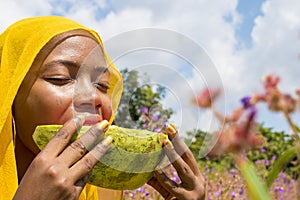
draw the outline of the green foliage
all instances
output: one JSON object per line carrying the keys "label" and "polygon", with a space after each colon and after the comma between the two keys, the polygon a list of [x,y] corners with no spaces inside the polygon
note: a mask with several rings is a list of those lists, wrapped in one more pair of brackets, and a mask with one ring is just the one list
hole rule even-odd
{"label": "green foliage", "polygon": [[[199,154],[201,147],[208,145],[203,142],[210,141],[203,139],[208,139],[212,135],[200,130],[187,131],[185,140],[195,157],[200,169],[206,168],[210,172],[213,168],[224,174],[234,168],[238,168],[244,179],[248,189],[250,197],[254,199],[270,199],[266,186],[270,186],[278,176],[282,170],[291,178],[298,179],[300,171],[299,159],[296,155],[295,150],[296,142],[292,135],[281,132],[275,131],[271,128],[267,128],[260,125],[258,133],[265,138],[264,146],[247,152],[247,159],[243,162],[239,162],[232,156],[228,156],[215,158],[203,157]],[[151,85],[140,82],[138,71],[125,69],[121,71],[124,81],[124,89],[118,111],[116,116],[115,123],[119,126],[131,128],[147,128],[153,130],[162,121],[167,122],[173,112],[172,109],[164,109],[161,102],[165,96],[165,88],[158,85]],[[142,115],[142,108],[147,108],[148,112]],[[295,126],[295,130],[300,131],[299,127]],[[262,180],[266,180],[266,184]],[[212,173],[208,175],[213,176]],[[142,77],[148,77],[144,75]]]}
{"label": "green foliage", "polygon": [[[272,128],[265,128],[262,126],[260,126],[259,133],[265,138],[265,142],[263,147],[262,148],[250,151],[247,156],[251,160],[255,162],[258,161],[263,160],[270,164],[266,164],[266,170],[269,172],[264,172],[266,176],[267,176],[272,167],[274,162],[283,154],[290,149],[294,147],[295,147],[295,141],[292,135],[291,134],[287,134],[283,132],[273,131]],[[289,161],[291,162],[286,163],[286,166],[283,166],[285,172],[294,178],[298,178],[300,170],[300,166],[298,161],[296,155]]]}
{"label": "green foliage", "polygon": [[121,71],[124,82],[124,88],[122,96],[115,120],[115,123],[119,126],[130,128],[140,128],[145,123],[141,119],[141,110],[144,106],[150,110],[148,111],[155,110],[155,114],[157,118],[159,118],[164,115],[166,119],[169,119],[173,112],[172,109],[165,109],[160,102],[165,96],[165,88],[160,86],[152,86],[145,84],[141,84],[139,80],[139,75],[138,71],[125,69]]}
{"label": "green foliage", "polygon": [[[248,159],[257,164],[257,168],[260,172],[263,177],[267,177],[271,169],[272,171],[272,165],[279,156],[283,154],[291,148],[295,146],[295,141],[292,136],[292,135],[281,132],[273,131],[272,128],[266,128],[261,125],[259,129],[259,133],[265,138],[265,142],[263,147],[252,150],[247,153]],[[224,171],[228,169],[236,168],[236,164],[233,159],[229,156],[218,158],[207,158],[209,157],[201,158],[199,156],[199,151],[203,143],[204,138],[207,137],[207,133],[200,130],[194,130],[187,133],[187,143],[191,142],[190,143],[190,148],[196,159],[200,167],[216,168],[221,171]],[[292,177],[296,179],[299,175],[300,170],[300,166],[296,156],[295,156],[283,167],[284,171]],[[261,168],[259,163],[263,163]]]}
{"label": "green foliage", "polygon": [[131,71],[125,69],[121,71],[121,72],[123,79],[123,91],[119,106],[117,112],[115,119],[115,123],[119,126],[125,127],[127,128],[131,128],[131,124],[133,124],[131,119],[128,106],[129,104],[130,98],[135,89],[136,88],[137,88],[139,84],[138,79],[138,72],[133,70]]}
{"label": "green foliage", "polygon": [[208,135],[207,132],[202,131],[200,130],[194,129],[193,131],[189,131],[186,133],[187,137],[186,139],[185,137],[185,142],[190,145],[189,147],[192,153],[194,154],[195,158],[198,158],[199,156],[199,151],[202,146],[204,138]]}
{"label": "green foliage", "polygon": [[200,130],[194,129],[193,131],[189,131],[186,133],[187,137],[185,140],[186,144],[189,144],[189,147],[191,151],[195,157],[200,169],[207,168],[210,170],[214,169],[218,169],[218,171],[223,172],[225,172],[225,170],[235,168],[235,164],[234,160],[230,157],[228,156],[220,158],[216,158],[202,157],[199,154],[200,148],[203,147],[204,143],[204,138],[208,138],[207,139],[208,142],[211,135],[206,132]]}

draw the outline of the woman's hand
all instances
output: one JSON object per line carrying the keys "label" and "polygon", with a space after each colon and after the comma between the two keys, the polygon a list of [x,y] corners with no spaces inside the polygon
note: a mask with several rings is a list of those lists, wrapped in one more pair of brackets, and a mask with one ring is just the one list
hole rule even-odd
{"label": "woman's hand", "polygon": [[189,149],[179,136],[178,136],[176,128],[174,125],[168,125],[166,129],[169,138],[172,142],[168,141],[164,141],[164,149],[167,156],[170,161],[176,170],[182,182],[179,184],[173,181],[169,178],[159,169],[155,172],[155,176],[147,183],[150,185],[160,193],[165,199],[170,200],[177,199],[181,200],[194,199],[204,199],[205,195],[205,181],[199,170],[197,163],[193,155]]}
{"label": "woman's hand", "polygon": [[94,126],[90,129],[80,138],[68,145],[70,140],[74,134],[83,124],[83,119],[79,118],[74,118],[63,126],[56,135],[38,155],[34,159],[23,177],[16,193],[13,199],[32,200],[38,199],[41,200],[56,200],[65,199],[72,200],[78,198],[86,183],[90,173],[94,166],[109,148],[112,138],[108,137],[104,139],[93,148],[95,142],[104,132],[108,125],[106,120]]}

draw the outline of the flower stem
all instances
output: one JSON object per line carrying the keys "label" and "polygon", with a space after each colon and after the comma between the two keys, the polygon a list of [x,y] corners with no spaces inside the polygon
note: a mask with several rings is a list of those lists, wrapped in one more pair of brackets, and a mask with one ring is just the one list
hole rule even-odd
{"label": "flower stem", "polygon": [[213,113],[216,117],[221,123],[226,123],[226,121],[227,121],[225,116],[218,111],[212,107],[211,108],[211,109]]}
{"label": "flower stem", "polygon": [[[287,111],[283,111],[284,114],[292,130],[293,136],[294,137],[296,141],[297,155],[298,160],[300,160],[300,138],[298,134],[298,131],[296,127],[292,121],[292,120],[288,112]],[[300,199],[300,177],[298,177],[297,182],[297,198]]]}
{"label": "flower stem", "polygon": [[287,120],[290,127],[291,127],[293,136],[296,140],[297,142],[298,140],[299,142],[300,138],[298,134],[298,131],[296,127],[292,121],[292,120],[288,112],[287,111],[283,111],[284,115]]}

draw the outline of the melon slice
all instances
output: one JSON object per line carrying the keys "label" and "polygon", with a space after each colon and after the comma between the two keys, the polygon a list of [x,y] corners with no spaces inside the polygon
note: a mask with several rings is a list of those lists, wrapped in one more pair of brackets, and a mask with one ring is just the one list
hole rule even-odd
{"label": "melon slice", "polygon": [[[145,184],[152,177],[154,169],[160,162],[164,155],[162,149],[162,143],[164,139],[168,139],[166,134],[157,133],[145,130],[139,130],[124,128],[112,125],[108,129],[105,134],[105,136],[111,135],[113,139],[112,145],[105,155],[100,160],[94,168],[88,181],[90,184],[106,188],[120,190],[133,190]],[[43,149],[46,145],[62,126],[60,125],[43,125],[41,126],[37,126],[35,131],[33,134],[33,138],[35,142],[40,149]],[[91,127],[87,126],[83,126],[73,138],[72,142],[83,134]]]}

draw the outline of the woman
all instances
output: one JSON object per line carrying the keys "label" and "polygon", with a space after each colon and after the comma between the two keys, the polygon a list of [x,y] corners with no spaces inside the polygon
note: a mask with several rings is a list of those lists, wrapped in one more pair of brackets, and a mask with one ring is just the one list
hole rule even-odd
{"label": "woman", "polygon": [[[90,172],[98,160],[104,155],[112,140],[108,137],[101,141],[93,148],[95,135],[99,137],[113,120],[120,98],[122,90],[122,83],[120,73],[110,61],[103,49],[101,41],[97,33],[63,17],[48,16],[25,19],[18,22],[9,27],[0,37],[0,73],[1,96],[0,125],[0,139],[1,143],[0,152],[0,195],[1,199],[61,199],[117,199],[121,197],[120,192],[102,189],[98,193],[96,187],[85,184]],[[181,199],[202,198],[204,193],[204,181],[191,154],[182,141],[174,139],[177,131],[169,127],[168,131],[170,139],[173,139],[174,146],[165,142],[165,152],[177,170],[183,184],[175,184],[160,171],[148,182],[167,199],[176,198]],[[62,124],[63,127],[42,151],[38,150],[31,137],[36,126],[42,124]],[[69,140],[81,125],[92,125],[92,127],[83,137],[67,146]],[[184,152],[180,158],[176,152]]]}

